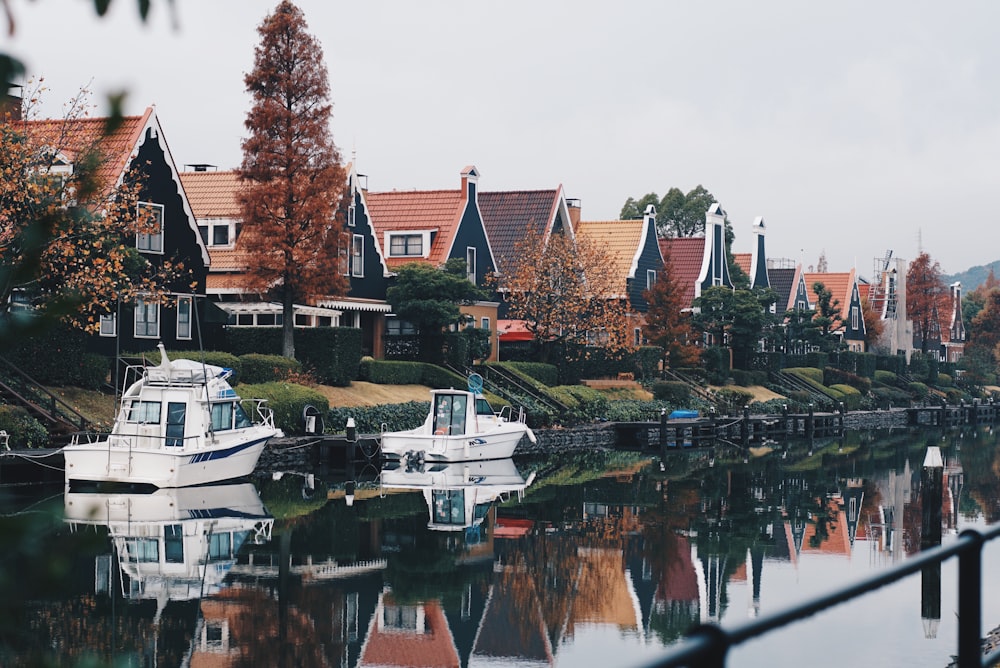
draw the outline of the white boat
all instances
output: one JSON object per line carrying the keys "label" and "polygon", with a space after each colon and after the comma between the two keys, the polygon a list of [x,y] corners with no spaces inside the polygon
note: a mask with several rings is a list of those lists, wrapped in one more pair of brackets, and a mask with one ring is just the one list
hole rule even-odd
{"label": "white boat", "polygon": [[[64,519],[76,532],[87,526],[107,526],[117,557],[123,596],[133,600],[156,600],[162,607],[167,601],[188,600],[210,596],[223,587],[226,575],[235,563],[241,547],[246,542],[261,544],[270,540],[274,519],[264,506],[254,486],[250,483],[157,490],[148,494],[126,493],[96,493],[67,491],[64,497]],[[97,572],[108,578],[101,583],[102,588],[109,585],[110,573],[98,566]]]}
{"label": "white boat", "polygon": [[227,381],[231,370],[190,360],[170,360],[160,343],[161,364],[154,366],[130,367],[130,376],[139,376],[125,391],[111,434],[77,434],[64,449],[66,482],[79,481],[149,484],[159,487],[181,487],[234,479],[251,474],[268,439],[283,434],[275,427],[272,411],[260,400],[255,401],[255,420],[251,420],[242,406],[240,398]]}
{"label": "white boat", "polygon": [[406,490],[422,492],[429,509],[429,529],[441,531],[457,531],[479,526],[494,502],[507,499],[513,494],[517,494],[520,501],[524,491],[534,480],[534,472],[525,480],[511,458],[504,459],[448,463],[427,463],[415,469],[399,462],[390,462],[381,470],[379,484],[385,490]]}
{"label": "white boat", "polygon": [[512,407],[506,406],[499,412],[494,412],[475,384],[470,383],[470,391],[454,390],[432,390],[429,413],[423,424],[414,429],[399,431],[383,431],[380,438],[381,454],[388,459],[417,458],[429,462],[439,461],[452,462],[508,458],[512,456],[522,437],[527,436],[533,444],[536,437],[526,423],[523,408],[515,416]]}

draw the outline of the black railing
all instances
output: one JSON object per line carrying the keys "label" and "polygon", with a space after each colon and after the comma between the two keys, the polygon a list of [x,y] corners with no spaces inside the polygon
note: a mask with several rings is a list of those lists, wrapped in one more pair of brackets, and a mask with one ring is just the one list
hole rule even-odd
{"label": "black railing", "polygon": [[647,664],[647,668],[724,668],[729,650],[734,646],[886,586],[956,556],[958,560],[958,642],[956,667],[961,668],[979,668],[1000,664],[1000,649],[983,657],[981,633],[982,621],[982,551],[984,544],[1000,536],[1000,525],[984,532],[964,530],[953,544],[926,550],[887,570],[827,594],[764,617],[728,628],[712,624],[698,626],[689,631],[687,638],[657,661]]}

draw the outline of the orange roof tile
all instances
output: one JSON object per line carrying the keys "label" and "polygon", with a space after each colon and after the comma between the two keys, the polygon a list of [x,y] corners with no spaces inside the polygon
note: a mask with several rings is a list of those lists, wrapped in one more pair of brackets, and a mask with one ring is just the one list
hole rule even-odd
{"label": "orange roof tile", "polygon": [[603,248],[608,254],[616,279],[621,295],[627,294],[627,281],[632,271],[632,265],[638,250],[645,224],[643,219],[635,220],[599,221],[579,221],[576,231],[579,237],[588,239],[595,248]]}
{"label": "orange roof tile", "polygon": [[852,268],[851,272],[825,273],[805,273],[804,278],[810,297],[810,301],[814,306],[814,308],[818,308],[818,296],[813,287],[815,283],[820,282],[832,293],[832,301],[840,301],[841,316],[845,321],[849,316],[849,312],[852,288],[855,278],[855,272]]}
{"label": "orange roof tile", "polygon": [[733,255],[735,264],[749,277],[750,276],[752,257],[752,253],[736,253]]}
{"label": "orange roof tile", "polygon": [[110,134],[105,135],[107,118],[86,118],[71,120],[44,120],[22,121],[21,126],[34,140],[45,144],[62,156],[70,163],[75,162],[84,151],[94,148],[100,151],[104,161],[96,173],[99,182],[106,188],[114,187],[123,174],[153,112],[150,106],[142,116],[124,116],[120,125]]}
{"label": "orange roof tile", "polygon": [[690,307],[695,297],[695,285],[700,274],[705,250],[705,237],[685,237],[681,238],[659,238],[658,243],[665,262],[669,264],[672,278],[683,287],[685,307]]}
{"label": "orange roof tile", "polygon": [[[383,628],[380,617],[381,610],[377,610],[371,621],[368,635],[358,664],[384,666],[418,666],[422,668],[459,668],[460,663],[456,646],[443,610],[438,600],[415,604],[399,604],[423,609],[425,628],[423,633],[401,629]],[[383,599],[385,604],[395,604],[390,594]]]}
{"label": "orange roof tile", "polygon": [[184,189],[196,219],[211,218],[238,218],[240,214],[236,196],[242,184],[235,170],[208,172],[182,172],[180,176]]}
{"label": "orange roof tile", "polygon": [[465,203],[461,190],[439,190],[435,191],[399,191],[376,193],[365,193],[371,222],[379,243],[383,243],[383,233],[394,231],[433,231],[430,248],[426,258],[405,257],[385,258],[390,269],[412,261],[424,261],[439,265],[446,260],[463,213]]}

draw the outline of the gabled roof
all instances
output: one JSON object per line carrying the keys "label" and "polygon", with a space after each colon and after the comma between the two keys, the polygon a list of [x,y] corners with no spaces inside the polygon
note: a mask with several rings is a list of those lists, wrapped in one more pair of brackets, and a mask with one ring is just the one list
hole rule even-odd
{"label": "gabled roof", "polygon": [[752,253],[735,253],[733,255],[735,264],[749,277],[751,276],[752,260]]}
{"label": "gabled roof", "polygon": [[645,219],[635,220],[599,221],[579,221],[576,231],[579,237],[589,239],[595,248],[603,249],[608,255],[620,296],[627,294],[627,279],[634,277],[637,254],[642,251],[643,232],[647,225]]}
{"label": "gabled roof", "polygon": [[[431,245],[425,261],[438,265],[443,264],[446,260],[465,208],[465,200],[460,190],[437,190],[433,191],[398,191],[375,193],[366,191],[365,198],[371,218],[371,223],[381,244],[385,232],[402,231],[433,231]],[[385,257],[387,266],[396,267],[422,258]]]}
{"label": "gabled roof", "polygon": [[237,219],[240,214],[236,196],[241,186],[237,172],[231,170],[223,171],[181,172],[180,177],[192,209],[196,219],[221,218]]}
{"label": "gabled roof", "polygon": [[669,260],[672,271],[672,279],[683,288],[683,296],[685,308],[689,308],[692,304],[695,297],[695,285],[700,273],[705,250],[706,237],[684,237],[682,238],[659,238],[658,242],[662,257]]}
{"label": "gabled roof", "polygon": [[816,282],[822,283],[832,294],[832,301],[840,301],[841,317],[845,322],[849,316],[849,311],[853,286],[855,282],[855,269],[848,272],[822,273],[806,273],[804,278],[813,308],[818,308],[819,299],[813,287]]}
{"label": "gabled roof", "polygon": [[[478,203],[488,237],[498,263],[500,272],[510,271],[509,261],[513,256],[518,242],[525,238],[530,232],[546,240],[559,210],[561,202],[562,186],[555,189],[490,192],[478,192]],[[572,229],[566,220],[567,229]]]}
{"label": "gabled roof", "polygon": [[777,293],[778,297],[776,304],[779,313],[783,313],[793,307],[791,301],[794,297],[794,289],[797,272],[796,268],[787,267],[785,268],[772,268],[768,270],[769,279],[771,284],[770,287]]}

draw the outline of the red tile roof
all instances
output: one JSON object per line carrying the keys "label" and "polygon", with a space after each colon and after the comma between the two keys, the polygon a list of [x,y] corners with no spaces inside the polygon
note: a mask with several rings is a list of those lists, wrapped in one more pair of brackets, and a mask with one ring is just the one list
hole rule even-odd
{"label": "red tile roof", "polygon": [[478,197],[479,206],[488,237],[501,272],[510,270],[510,262],[518,242],[525,238],[530,231],[537,236],[545,235],[557,212],[561,187],[556,189],[491,192],[479,192]]}
{"label": "red tile roof", "polygon": [[217,218],[228,218],[237,219],[240,214],[236,198],[236,194],[241,186],[236,172],[227,170],[210,172],[182,172],[180,176],[184,189],[196,219]]}
{"label": "red tile roof", "polygon": [[684,288],[684,304],[689,308],[695,297],[695,285],[700,274],[705,248],[705,237],[684,237],[682,238],[659,238],[658,243],[665,262],[670,263],[672,278]]}
{"label": "red tile roof", "polygon": [[736,253],[733,255],[735,264],[749,277],[751,272],[752,253]]}
{"label": "red tile roof", "polygon": [[414,261],[425,261],[437,265],[444,264],[452,245],[452,241],[464,212],[465,203],[461,190],[439,190],[435,191],[397,191],[377,193],[368,192],[365,196],[372,225],[379,243],[384,243],[384,233],[394,231],[433,231],[430,250],[426,258],[401,257],[389,258],[388,253],[389,249],[385,248],[387,266],[393,268]]}
{"label": "red tile roof", "polygon": [[814,309],[818,309],[818,297],[813,288],[814,284],[819,282],[832,293],[832,301],[840,301],[841,317],[846,321],[849,315],[852,288],[855,278],[855,272],[852,268],[851,272],[825,273],[805,273],[804,278],[809,295],[810,301]]}
{"label": "red tile roof", "polygon": [[617,287],[620,295],[627,295],[627,281],[632,271],[632,265],[637,253],[646,222],[642,219],[634,220],[600,221],[580,221],[576,229],[578,237],[589,239],[594,247],[604,249],[608,254],[615,276]]}
{"label": "red tile roof", "polygon": [[[460,668],[458,652],[442,607],[436,600],[422,603],[398,605],[416,606],[422,608],[425,628],[423,633],[412,631],[383,628],[380,617],[382,610],[376,610],[359,661],[359,665],[385,666],[402,666],[426,668]],[[385,595],[384,603],[393,603],[392,595]]]}

